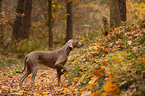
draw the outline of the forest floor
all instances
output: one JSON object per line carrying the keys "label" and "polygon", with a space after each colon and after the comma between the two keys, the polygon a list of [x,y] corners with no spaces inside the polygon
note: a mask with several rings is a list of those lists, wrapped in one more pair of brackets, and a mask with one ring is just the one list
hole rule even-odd
{"label": "forest floor", "polygon": [[[52,95],[56,96],[59,95],[57,96],[61,95],[59,94],[59,90],[61,90],[62,86],[65,86],[63,85],[62,84],[61,82],[61,87],[58,87],[57,84],[57,75],[56,70],[52,69],[47,67],[48,68],[43,68],[43,71],[42,68],[39,69],[36,77],[34,83],[34,88],[35,92],[32,92],[31,89],[30,85],[31,77],[32,74],[31,74],[24,80],[23,85],[23,90],[20,90],[19,86],[19,82],[20,78],[25,74],[23,73],[16,73],[16,69],[17,69],[14,65],[13,68],[8,67],[2,68],[0,70],[0,94],[1,96],[10,95],[16,96],[19,95],[17,96],[24,95],[31,95],[33,94],[35,96],[43,95],[47,95],[52,96]],[[63,81],[65,79],[63,75],[62,77],[62,83]]]}
{"label": "forest floor", "polygon": [[145,96],[145,56],[145,19],[141,21],[140,20],[137,24],[133,24],[129,26],[121,26],[111,31],[107,36],[103,36],[97,37],[95,41],[89,39],[88,35],[81,40],[86,43],[82,48],[78,49],[74,49],[69,56],[67,63],[64,67],[68,68],[68,72],[63,75],[61,80],[62,82],[60,87],[57,86],[57,75],[55,70],[42,66],[38,66],[40,67],[34,83],[34,88],[35,92],[32,92],[30,86],[31,74],[23,83],[23,90],[19,90],[19,80],[23,75],[23,73],[21,74],[16,73],[16,71],[21,71],[23,68],[23,61],[17,58],[13,54],[10,56],[5,56],[0,54],[0,95],[5,96],[14,94],[14,96],[34,95],[35,96],[75,96]]}

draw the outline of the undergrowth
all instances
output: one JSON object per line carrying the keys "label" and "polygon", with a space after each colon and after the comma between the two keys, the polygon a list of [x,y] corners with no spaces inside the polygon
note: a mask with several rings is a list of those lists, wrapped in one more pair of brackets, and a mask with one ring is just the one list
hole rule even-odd
{"label": "undergrowth", "polygon": [[[97,96],[98,95],[105,96],[109,95],[113,96],[120,95],[138,95],[143,96],[145,93],[144,88],[145,90],[145,76],[144,78],[145,70],[145,54],[144,56],[145,50],[145,20],[143,20],[138,23],[130,26],[119,26],[121,27],[115,29],[106,36],[98,38],[95,42],[90,44],[86,45],[86,47],[72,52],[68,63],[67,66],[69,68],[69,72],[66,76],[68,80],[68,86],[72,86],[76,88],[78,92],[78,93],[76,91],[76,94],[82,94]],[[85,37],[83,41],[87,40]]]}

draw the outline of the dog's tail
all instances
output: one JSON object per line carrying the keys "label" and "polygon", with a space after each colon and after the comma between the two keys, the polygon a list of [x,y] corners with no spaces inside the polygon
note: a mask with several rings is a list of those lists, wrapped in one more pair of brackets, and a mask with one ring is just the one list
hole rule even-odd
{"label": "dog's tail", "polygon": [[27,55],[24,59],[24,70],[23,68],[22,72],[16,71],[16,73],[23,73],[25,71],[27,62],[26,63],[27,57]]}

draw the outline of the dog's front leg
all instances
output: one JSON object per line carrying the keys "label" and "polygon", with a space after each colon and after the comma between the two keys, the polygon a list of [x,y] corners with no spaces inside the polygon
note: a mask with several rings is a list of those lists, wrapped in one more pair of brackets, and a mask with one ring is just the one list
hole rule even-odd
{"label": "dog's front leg", "polygon": [[65,74],[63,73],[65,72],[61,72],[61,69],[57,69],[57,74],[58,82],[58,86],[60,86],[61,79],[61,75]]}
{"label": "dog's front leg", "polygon": [[[61,75],[63,75],[67,70],[64,66],[63,64],[57,64],[56,62],[55,67],[57,70],[57,74],[58,82],[58,86],[60,86],[61,79]],[[63,71],[60,70],[64,69],[63,70]]]}
{"label": "dog's front leg", "polygon": [[63,73],[67,71],[67,70],[64,66],[63,64],[55,64],[55,68],[58,69],[63,69]]}

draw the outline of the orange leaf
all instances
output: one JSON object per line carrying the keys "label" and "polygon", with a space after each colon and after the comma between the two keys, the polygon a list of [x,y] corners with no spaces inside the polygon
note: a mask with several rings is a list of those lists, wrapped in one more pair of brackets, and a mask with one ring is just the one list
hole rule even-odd
{"label": "orange leaf", "polygon": [[105,67],[106,66],[109,64],[108,61],[102,61],[102,63]]}
{"label": "orange leaf", "polygon": [[104,50],[105,52],[109,52],[109,48],[105,48]]}
{"label": "orange leaf", "polygon": [[119,92],[119,88],[115,85],[119,84],[117,82],[113,82],[113,83],[110,81],[109,80],[106,86],[104,86],[105,93],[106,92],[111,94],[115,94]]}

